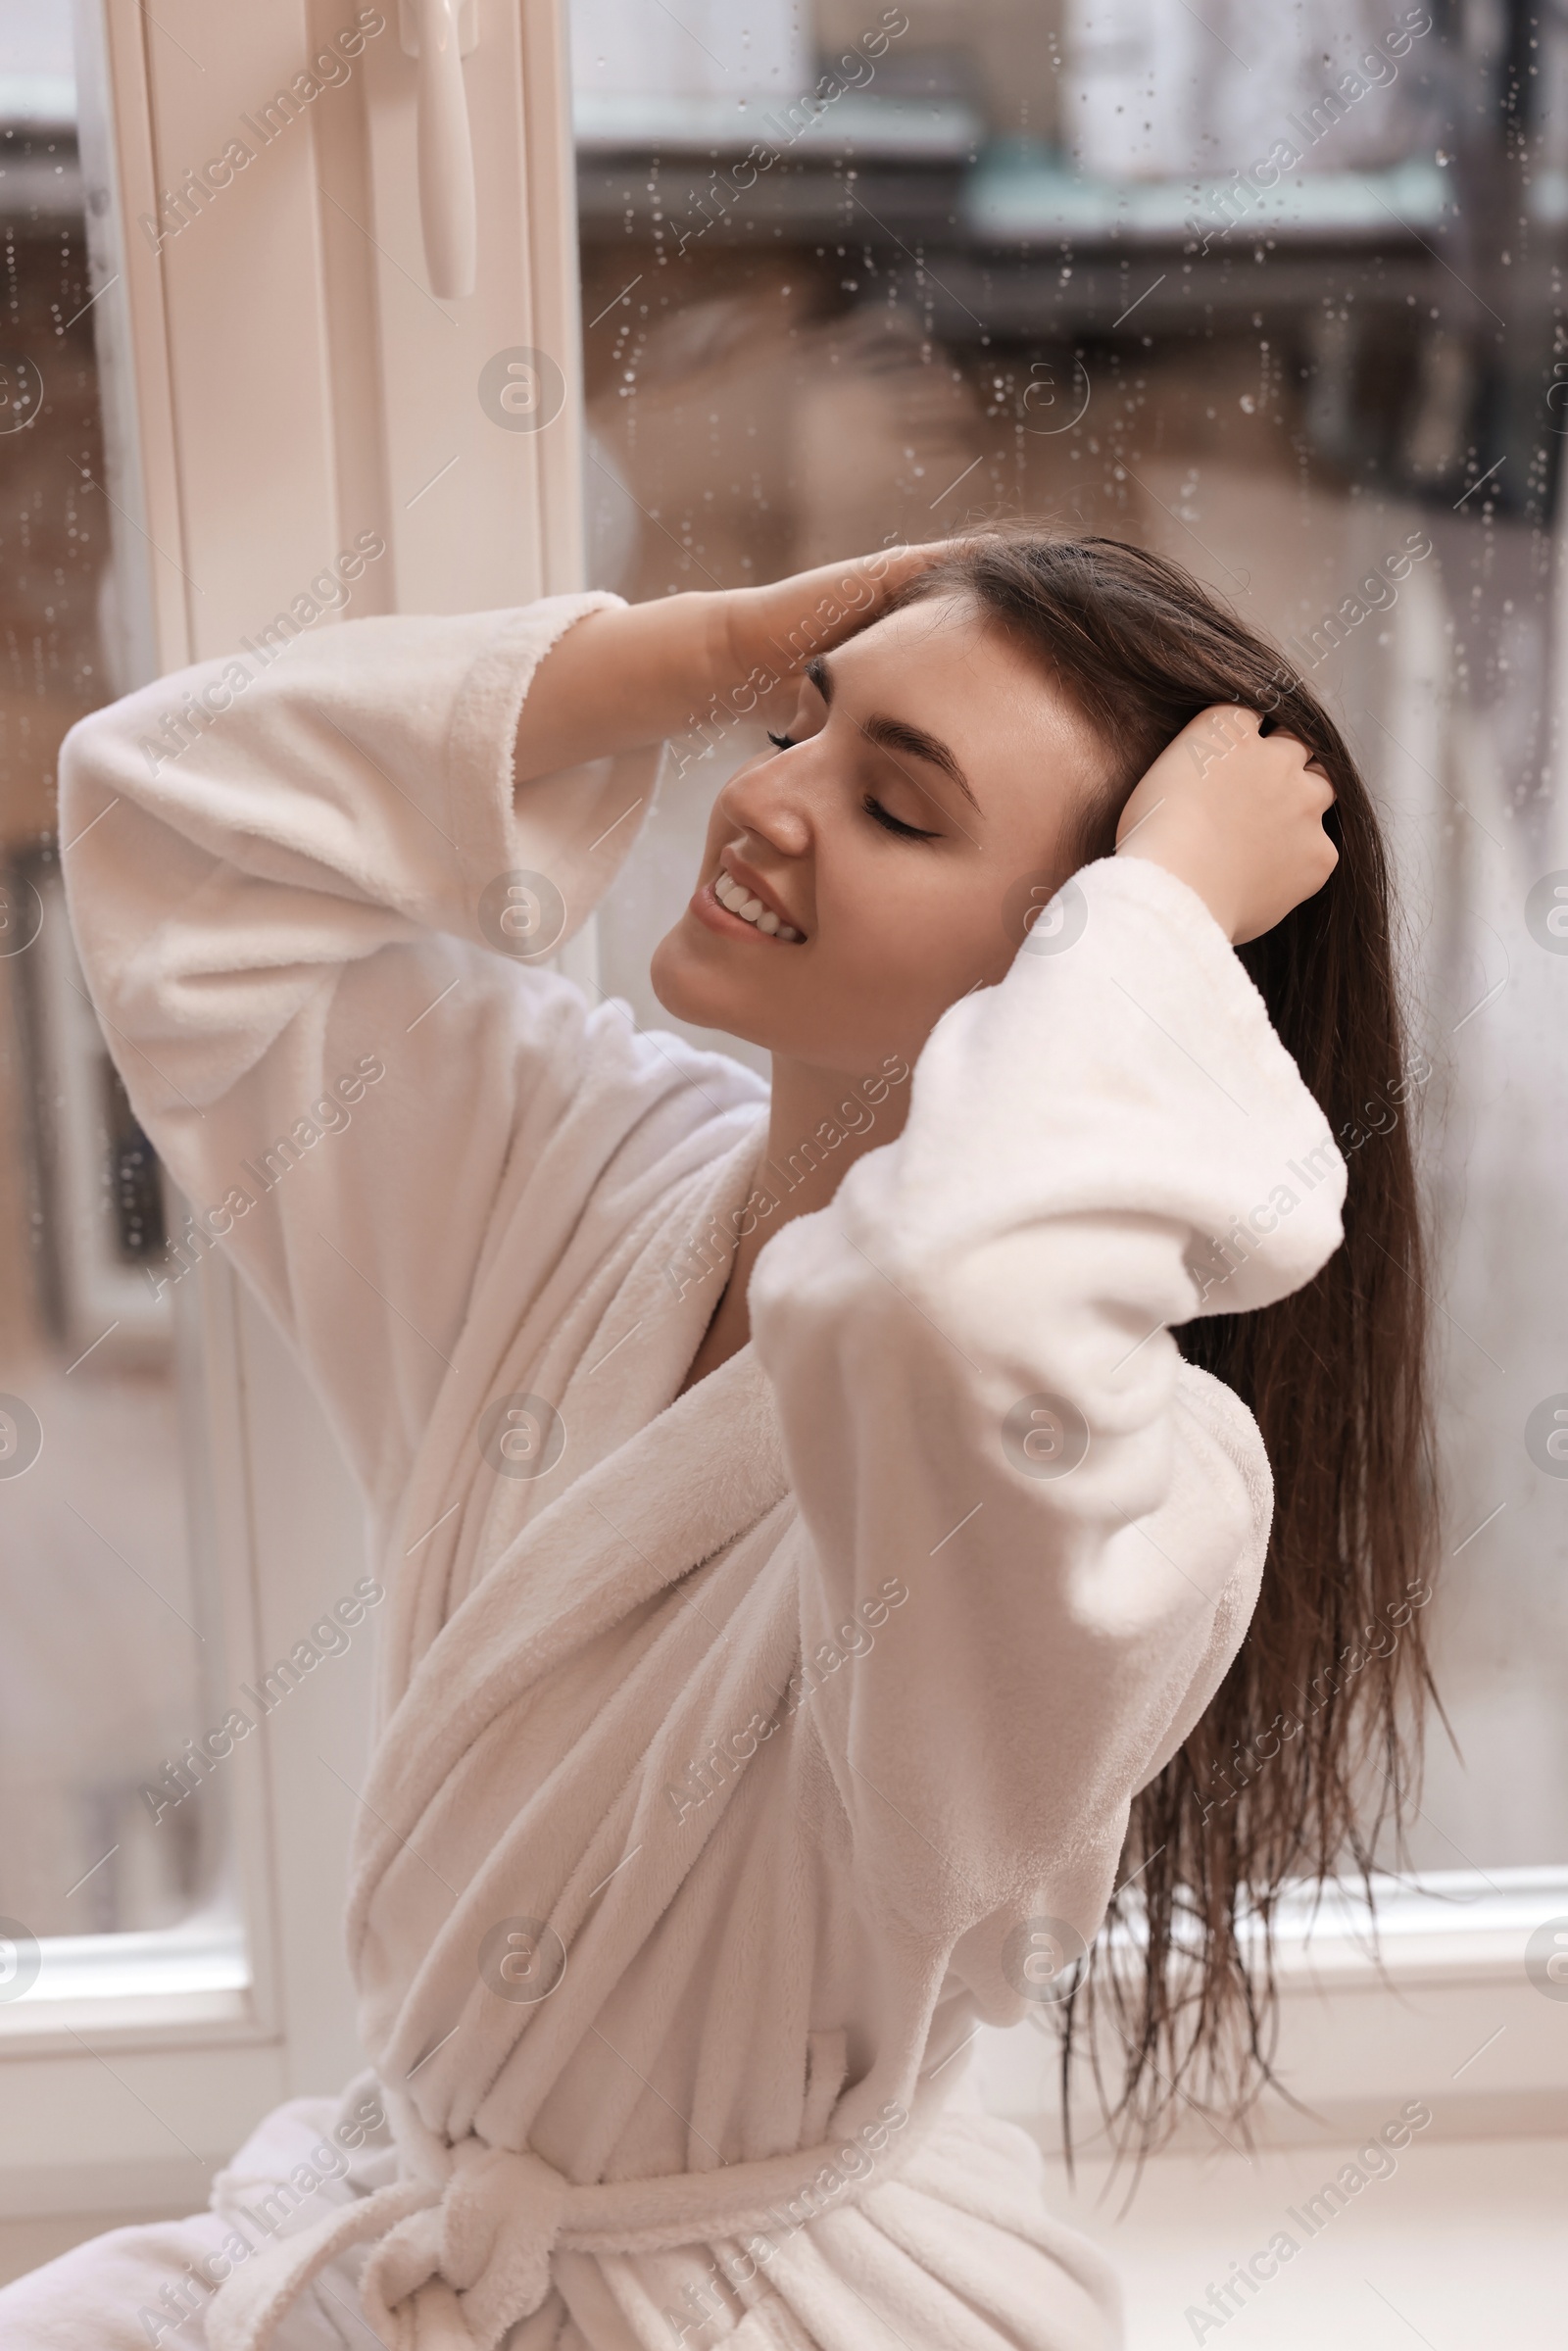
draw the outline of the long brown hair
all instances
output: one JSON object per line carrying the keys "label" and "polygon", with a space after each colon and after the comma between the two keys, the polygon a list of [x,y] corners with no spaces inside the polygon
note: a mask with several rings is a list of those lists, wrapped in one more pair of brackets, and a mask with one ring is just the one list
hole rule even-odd
{"label": "long brown hair", "polygon": [[[1275,2024],[1274,1928],[1282,1893],[1354,1871],[1368,1895],[1386,1831],[1398,1840],[1418,1785],[1420,1724],[1432,1686],[1419,1611],[1430,1596],[1437,1509],[1428,1370],[1426,1248],[1404,1101],[1413,1083],[1396,979],[1389,865],[1372,799],[1335,723],[1286,660],[1178,565],[1124,542],[1010,529],[969,540],[895,597],[897,605],[959,589],[1051,672],[1115,758],[1115,778],[1071,826],[1060,874],[1113,851],[1118,817],[1135,783],[1165,744],[1203,709],[1244,705],[1308,746],[1337,794],[1325,823],[1341,855],[1329,884],[1239,955],[1348,1161],[1344,1245],[1304,1289],[1258,1311],[1195,1319],[1174,1334],[1183,1356],[1223,1380],[1254,1413],[1272,1467],[1276,1501],[1260,1595],[1246,1641],[1203,1717],[1168,1766],[1135,1797],[1117,1890],[1087,1972],[1061,2010],[1064,2128],[1068,2130],[1075,2033],[1085,2042],[1111,2135],[1143,2153],[1169,2133],[1182,2101],[1240,2120],[1272,2074]],[[1114,2090],[1107,2093],[1102,2048],[1112,2052]]]}

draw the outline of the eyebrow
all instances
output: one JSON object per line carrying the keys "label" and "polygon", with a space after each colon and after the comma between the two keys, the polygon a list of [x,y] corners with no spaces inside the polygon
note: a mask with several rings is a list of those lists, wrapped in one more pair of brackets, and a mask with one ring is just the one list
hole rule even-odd
{"label": "eyebrow", "polygon": [[[953,751],[937,737],[907,721],[885,714],[874,713],[860,723],[860,731],[876,746],[894,756],[901,752],[923,760],[945,773],[977,812],[983,812]],[[824,658],[819,656],[807,662],[805,673],[830,708],[833,698],[834,679]]]}

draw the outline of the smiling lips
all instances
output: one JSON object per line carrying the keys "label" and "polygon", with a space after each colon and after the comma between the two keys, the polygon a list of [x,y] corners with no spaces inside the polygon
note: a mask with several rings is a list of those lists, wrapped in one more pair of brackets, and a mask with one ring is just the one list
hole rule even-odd
{"label": "smiling lips", "polygon": [[721,867],[711,883],[712,894],[726,910],[755,927],[765,936],[775,936],[788,943],[799,943],[805,935],[781,918],[779,914]]}

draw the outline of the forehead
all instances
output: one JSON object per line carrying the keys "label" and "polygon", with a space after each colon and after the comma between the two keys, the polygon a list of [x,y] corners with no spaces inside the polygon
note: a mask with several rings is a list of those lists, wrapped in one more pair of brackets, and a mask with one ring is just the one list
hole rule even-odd
{"label": "forehead", "polygon": [[876,620],[846,642],[833,655],[834,667],[842,674],[853,656],[857,670],[875,665],[879,672],[889,663],[905,665],[917,657],[923,663],[934,660],[945,667],[957,667],[978,658],[1022,658],[1022,649],[1009,646],[998,623],[967,591],[956,589],[930,593]]}
{"label": "forehead", "polygon": [[835,693],[853,701],[857,717],[875,710],[925,727],[949,743],[965,765],[994,766],[1011,754],[1026,757],[1048,747],[1095,768],[1108,765],[1108,752],[1053,672],[1047,646],[1035,648],[964,591],[944,591],[913,602],[868,626],[829,656]]}

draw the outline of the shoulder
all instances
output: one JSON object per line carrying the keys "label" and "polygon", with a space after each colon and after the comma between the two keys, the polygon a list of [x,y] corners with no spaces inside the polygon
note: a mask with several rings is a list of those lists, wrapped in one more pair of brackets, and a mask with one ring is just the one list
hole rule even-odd
{"label": "shoulder", "polygon": [[697,1047],[675,1032],[639,1028],[630,1004],[615,997],[590,1004],[575,984],[552,973],[532,973],[518,1015],[536,1041],[541,1020],[549,1026],[547,1060],[555,1075],[555,1101],[528,1107],[558,1137],[564,1155],[640,1182],[657,1170],[671,1181],[706,1164],[766,1119],[768,1085],[746,1065],[719,1051]]}
{"label": "shoulder", "polygon": [[590,1008],[574,987],[571,991],[584,1005],[583,1035],[602,1080],[621,1081],[634,1076],[651,1093],[679,1097],[697,1118],[765,1105],[770,1097],[767,1082],[736,1058],[719,1051],[697,1047],[675,1031],[638,1028],[631,1006],[620,998],[607,998]]}

